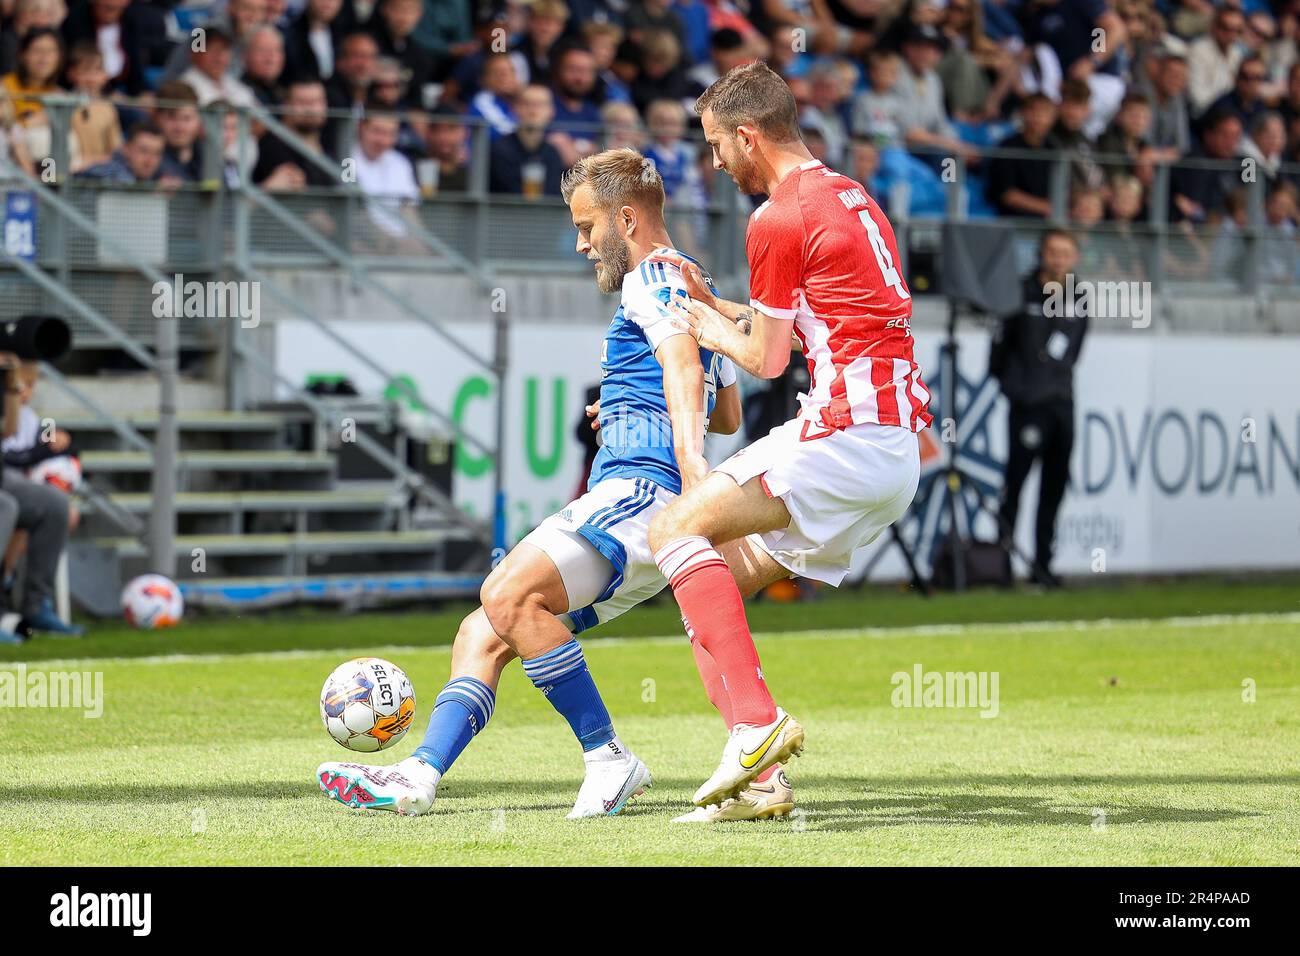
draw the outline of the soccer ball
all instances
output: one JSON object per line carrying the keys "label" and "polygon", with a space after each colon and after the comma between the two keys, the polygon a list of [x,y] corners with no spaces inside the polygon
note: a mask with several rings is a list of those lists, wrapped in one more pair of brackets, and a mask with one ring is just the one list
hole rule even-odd
{"label": "soccer ball", "polygon": [[122,592],[121,603],[126,622],[139,629],[148,630],[176,626],[182,620],[184,604],[179,586],[165,576],[154,574],[146,574],[135,578],[128,583]]}
{"label": "soccer ball", "polygon": [[79,459],[68,455],[59,455],[38,463],[28,471],[28,479],[37,483],[46,483],[70,495],[79,488],[82,478],[82,471]]}
{"label": "soccer ball", "polygon": [[320,714],[327,731],[336,742],[352,751],[373,752],[389,748],[403,737],[413,722],[416,700],[412,685],[406,674],[394,664],[381,658],[365,657],[351,660],[339,666],[327,678],[321,691]]}

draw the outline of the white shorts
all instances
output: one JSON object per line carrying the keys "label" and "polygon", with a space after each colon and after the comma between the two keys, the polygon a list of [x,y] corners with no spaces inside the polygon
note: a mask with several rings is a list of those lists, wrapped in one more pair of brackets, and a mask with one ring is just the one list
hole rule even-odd
{"label": "white shorts", "polygon": [[759,476],[769,497],[781,498],[792,516],[787,529],[750,535],[748,539],[796,575],[838,586],[847,574],[854,551],[866,545],[902,516],[914,498],[920,475],[919,443],[916,434],[903,427],[863,424],[828,432],[821,425],[796,418],[772,430],[768,435],[733,455],[714,470],[730,475],[740,485]]}
{"label": "white shorts", "polygon": [[575,634],[617,617],[661,591],[667,584],[657,566],[648,543],[649,525],[654,516],[676,498],[676,494],[645,478],[614,478],[601,481],[588,492],[548,518],[522,540],[546,553],[556,564],[569,597],[569,611],[559,617]]}

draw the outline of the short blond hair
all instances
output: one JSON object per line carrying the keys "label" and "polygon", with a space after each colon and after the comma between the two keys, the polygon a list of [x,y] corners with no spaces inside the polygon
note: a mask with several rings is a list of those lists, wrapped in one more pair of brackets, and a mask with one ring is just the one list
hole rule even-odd
{"label": "short blond hair", "polygon": [[662,217],[665,200],[663,181],[653,162],[631,147],[624,147],[602,151],[582,159],[564,174],[561,181],[561,193],[566,203],[570,202],[575,191],[584,184],[590,184],[594,200],[599,209],[613,211],[625,205],[631,205]]}
{"label": "short blond hair", "polygon": [[741,125],[753,127],[775,143],[792,142],[800,138],[797,103],[794,96],[785,80],[760,60],[731,69],[712,84],[695,102],[695,112],[701,116],[707,110],[712,111],[715,122],[732,135]]}

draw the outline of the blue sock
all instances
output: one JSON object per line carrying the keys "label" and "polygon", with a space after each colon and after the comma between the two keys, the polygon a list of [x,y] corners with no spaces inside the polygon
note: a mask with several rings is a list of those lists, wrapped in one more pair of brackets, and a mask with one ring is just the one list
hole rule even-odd
{"label": "blue sock", "polygon": [[522,661],[524,671],[538,689],[542,691],[554,708],[567,720],[585,752],[593,750],[611,741],[615,736],[610,716],[597,689],[577,640],[573,640],[537,658]]}
{"label": "blue sock", "polygon": [[434,708],[423,742],[414,754],[445,774],[473,737],[485,727],[493,712],[496,694],[487,684],[473,677],[459,677],[448,682],[435,700]]}

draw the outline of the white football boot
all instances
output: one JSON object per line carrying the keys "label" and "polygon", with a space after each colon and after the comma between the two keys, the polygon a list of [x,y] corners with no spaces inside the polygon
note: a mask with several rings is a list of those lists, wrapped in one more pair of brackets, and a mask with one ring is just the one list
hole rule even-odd
{"label": "white football boot", "polygon": [[672,819],[676,823],[711,823],[750,820],[760,820],[773,819],[790,814],[795,805],[792,787],[783,770],[777,770],[768,780],[761,783],[753,782],[735,798],[727,799],[719,806],[696,807],[692,811]]}
{"label": "white football boot", "polygon": [[652,786],[652,777],[646,765],[621,743],[617,737],[605,745],[585,753],[586,775],[573,808],[567,815],[568,820],[599,816],[611,816],[620,813],[629,802]]}
{"label": "white football boot", "polygon": [[799,755],[803,749],[805,733],[801,725],[778,706],[775,720],[763,726],[737,725],[732,731],[725,746],[720,764],[708,781],[698,789],[692,801],[698,806],[721,805],[726,799],[738,796],[752,780],[774,764],[785,763],[790,757]]}
{"label": "white football boot", "polygon": [[400,815],[417,816],[428,812],[433,804],[440,775],[438,770],[414,755],[390,766],[374,766],[343,762],[324,762],[316,770],[319,787],[329,798],[353,808],[394,812]]}

